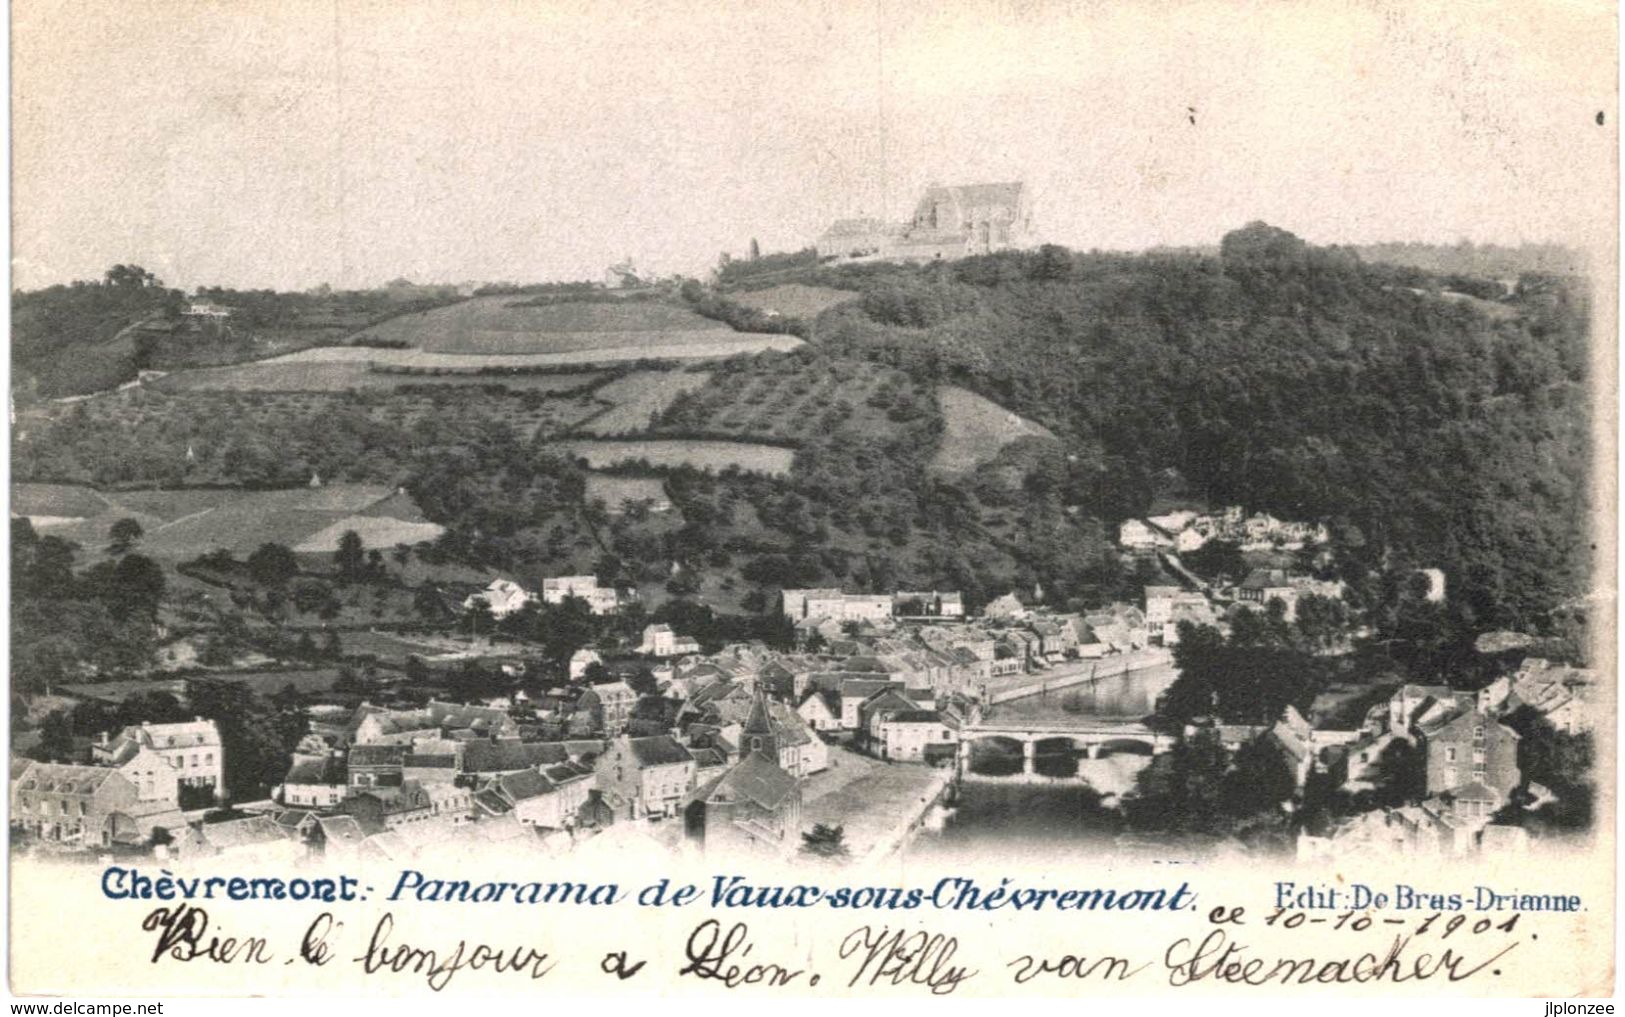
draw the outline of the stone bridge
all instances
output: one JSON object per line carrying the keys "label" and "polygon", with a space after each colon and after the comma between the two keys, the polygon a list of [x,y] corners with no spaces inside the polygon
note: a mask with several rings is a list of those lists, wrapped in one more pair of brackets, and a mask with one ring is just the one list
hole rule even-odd
{"label": "stone bridge", "polygon": [[1036,764],[1041,744],[1083,752],[1088,760],[1121,753],[1149,756],[1168,751],[1175,742],[1171,736],[1156,733],[1142,723],[1095,717],[1040,719],[1011,718],[1007,720],[977,717],[961,729],[956,769],[961,777],[970,774],[973,750],[976,745],[1000,742],[1021,745],[1023,760],[1022,774],[1029,777],[1037,775]]}

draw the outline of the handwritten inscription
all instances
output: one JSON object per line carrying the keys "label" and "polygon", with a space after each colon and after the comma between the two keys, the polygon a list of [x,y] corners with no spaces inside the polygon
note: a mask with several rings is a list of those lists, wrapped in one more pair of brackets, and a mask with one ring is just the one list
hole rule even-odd
{"label": "handwritten inscription", "polygon": [[[1274,985],[1407,984],[1438,980],[1454,983],[1502,975],[1502,964],[1525,941],[1515,936],[1521,915],[1494,922],[1438,913],[1398,921],[1356,913],[1321,918],[1279,908],[1256,921],[1242,906],[1209,909],[1202,933],[1179,936],[1138,956],[1130,952],[1092,952],[1075,943],[1058,952],[971,958],[956,936],[927,928],[861,924],[833,943],[800,944],[791,955],[769,935],[759,938],[746,923],[707,918],[695,926],[682,944],[680,961],[664,971],[726,988],[782,989],[801,994],[816,988],[828,973],[847,989],[896,988],[948,996],[987,971],[1002,971],[1010,984],[1114,983],[1160,978],[1169,988]],[[424,942],[399,931],[394,914],[386,912],[370,926],[359,952],[347,958],[339,952],[346,924],[325,910],[313,919],[281,963],[325,967],[335,959],[351,961],[364,975],[414,978],[435,992],[443,991],[464,971],[539,981],[565,961],[531,943],[492,944],[463,939]],[[152,910],[140,926],[153,936],[150,963],[266,965],[278,959],[266,937],[222,930],[202,907],[186,904]],[[583,958],[580,969],[623,982],[662,967],[658,949],[640,959],[621,948],[602,955]],[[1314,942],[1347,942],[1347,949],[1295,951],[1283,948],[1320,924],[1339,939]]]}

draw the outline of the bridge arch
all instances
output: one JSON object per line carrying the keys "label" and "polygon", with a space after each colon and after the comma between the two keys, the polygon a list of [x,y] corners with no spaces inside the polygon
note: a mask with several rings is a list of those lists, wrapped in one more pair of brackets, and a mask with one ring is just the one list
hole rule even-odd
{"label": "bridge arch", "polygon": [[966,771],[981,776],[1009,776],[1023,773],[1026,745],[1022,739],[1003,735],[973,735],[964,738],[964,765]]}
{"label": "bridge arch", "polygon": [[1079,773],[1079,761],[1089,755],[1087,743],[1070,735],[1049,735],[1033,740],[1033,772],[1043,777],[1065,778],[1076,777]]}
{"label": "bridge arch", "polygon": [[1117,737],[1096,743],[1093,755],[1097,757],[1125,754],[1152,757],[1156,752],[1156,747],[1153,741],[1147,738],[1129,737]]}

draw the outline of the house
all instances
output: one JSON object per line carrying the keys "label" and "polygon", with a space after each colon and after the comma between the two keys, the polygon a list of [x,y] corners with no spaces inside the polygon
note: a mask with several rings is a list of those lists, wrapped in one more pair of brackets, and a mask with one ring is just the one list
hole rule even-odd
{"label": "house", "polygon": [[663,658],[684,656],[698,653],[700,649],[698,642],[692,638],[680,636],[667,624],[652,624],[644,627],[642,641],[637,651],[642,654]]}
{"label": "house", "polygon": [[27,762],[12,773],[10,820],[12,829],[26,832],[41,841],[78,849],[104,848],[116,844],[137,845],[147,842],[155,828],[172,828],[185,825],[180,813],[162,801],[141,802],[138,787],[121,772],[105,767]]}
{"label": "house", "polygon": [[590,767],[564,762],[541,771],[528,770],[499,777],[492,786],[510,806],[517,820],[527,826],[557,829],[573,829],[577,824],[582,807],[587,803],[594,781],[594,770]]}
{"label": "house", "polygon": [[1298,591],[1287,579],[1286,573],[1280,569],[1253,569],[1237,588],[1236,593],[1238,600],[1245,604],[1265,606],[1272,600],[1280,600],[1288,621],[1294,618]]}
{"label": "house", "polygon": [[602,665],[602,658],[595,650],[583,648],[574,652],[568,661],[568,675],[570,681],[579,681],[583,679],[589,666],[595,664]]}
{"label": "house", "polygon": [[145,802],[163,802],[175,808],[179,800],[179,774],[171,764],[171,758],[141,743],[138,739],[121,735],[115,739],[103,731],[91,748],[91,760],[94,765],[111,767],[125,776],[137,787],[140,799]]}
{"label": "house", "polygon": [[1174,601],[1170,608],[1169,617],[1160,634],[1162,646],[1173,646],[1179,643],[1179,629],[1181,624],[1213,627],[1219,624],[1218,612],[1212,603],[1200,594],[1185,594]]}
{"label": "house", "polygon": [[1462,710],[1476,708],[1477,698],[1473,693],[1458,692],[1446,686],[1426,686],[1407,683],[1395,691],[1388,704],[1388,730],[1407,736],[1413,729],[1441,721]]}
{"label": "house", "polygon": [[273,797],[288,807],[313,809],[335,807],[344,800],[348,792],[347,765],[341,753],[335,752],[319,757],[297,757]]}
{"label": "house", "polygon": [[[1093,635],[1095,642],[1099,643],[1105,653],[1124,653],[1144,648],[1147,641],[1146,615],[1138,607],[1123,603],[1114,603],[1106,608],[1085,614],[1083,620]],[[1080,643],[1080,654],[1084,645]]]}
{"label": "house", "polygon": [[1512,679],[1503,706],[1509,712],[1525,705],[1538,712],[1557,730],[1573,733],[1593,730],[1596,711],[1590,705],[1597,675],[1595,671],[1555,664],[1540,658],[1525,659]]}
{"label": "house", "polygon": [[893,599],[890,595],[846,594],[838,589],[790,589],[781,591],[783,611],[786,617],[797,622],[816,619],[826,619],[838,622],[858,621],[881,622],[889,621],[893,613]]}
{"label": "house", "polygon": [[623,680],[589,687],[584,690],[576,702],[574,717],[586,717],[591,730],[613,736],[625,730],[638,696]]}
{"label": "house", "polygon": [[535,595],[512,580],[497,577],[481,592],[466,598],[462,605],[464,610],[473,610],[482,599],[493,617],[499,619],[504,618],[535,602]]}
{"label": "house", "polygon": [[921,592],[898,592],[893,595],[894,614],[900,617],[964,618],[963,596],[958,592],[925,591]]}
{"label": "house", "polygon": [[989,602],[983,609],[983,615],[988,618],[1009,620],[1023,618],[1029,613],[1014,592],[1009,592]]}
{"label": "house", "polygon": [[467,732],[479,738],[504,738],[517,737],[518,724],[505,709],[480,705],[463,704],[430,700],[426,708],[430,723],[445,733]]}
{"label": "house", "polygon": [[215,322],[222,322],[231,317],[234,312],[232,308],[203,299],[195,299],[188,302],[187,307],[180,313],[184,316]]}
{"label": "house", "polygon": [[190,722],[160,724],[144,723],[125,727],[115,741],[129,740],[167,760],[178,782],[178,793],[183,799],[196,795],[212,798],[218,796],[223,785],[224,753],[219,730],[214,721],[199,717]]}
{"label": "house", "polygon": [[882,744],[882,727],[890,716],[897,713],[918,711],[918,706],[899,689],[893,688],[877,692],[858,706],[858,737],[860,745],[872,752],[878,753]]}
{"label": "house", "polygon": [[543,579],[542,598],[545,603],[551,605],[562,604],[568,597],[576,597],[586,602],[594,615],[612,614],[619,608],[619,599],[615,589],[598,586],[596,575],[579,575],[548,578]]}
{"label": "house", "polygon": [[[434,754],[411,752],[404,758],[402,773],[403,781],[411,781],[427,787],[455,782],[457,775],[457,755],[455,751],[449,753],[438,753]],[[492,743],[468,743],[474,745]]]}
{"label": "house", "polygon": [[1383,767],[1384,756],[1396,740],[1402,741],[1398,735],[1390,731],[1377,733],[1364,732],[1359,738],[1338,750],[1343,766],[1342,789],[1349,792],[1373,790],[1384,776]]}
{"label": "house", "polygon": [[843,730],[856,731],[863,727],[860,708],[864,702],[881,692],[891,689],[902,689],[903,683],[880,679],[849,679],[841,682],[838,689],[841,706],[841,720],[840,725]]}
{"label": "house", "polygon": [[611,740],[606,751],[595,760],[596,785],[618,817],[635,819],[676,815],[682,801],[694,788],[695,761],[689,751],[670,735],[645,737],[622,736]]}
{"label": "house", "polygon": [[696,791],[694,798],[685,810],[685,833],[705,850],[735,854],[748,851],[770,854],[786,854],[799,848],[802,807],[801,791],[798,781],[773,762],[771,747],[747,753],[740,761]]}
{"label": "house", "polygon": [[1280,758],[1283,766],[1292,777],[1296,788],[1301,789],[1314,765],[1315,755],[1313,732],[1310,724],[1295,707],[1289,704],[1283,711],[1281,716],[1264,736]]}
{"label": "house", "polygon": [[1427,791],[1431,794],[1450,792],[1476,782],[1493,789],[1503,803],[1521,779],[1517,758],[1518,734],[1477,709],[1468,709],[1445,722],[1426,731],[1423,736],[1426,755]]}
{"label": "house", "polygon": [[286,831],[272,818],[264,815],[193,825],[199,853],[205,856],[229,857],[235,865],[290,865],[300,860],[306,852],[302,841],[289,837]]}
{"label": "house", "polygon": [[404,784],[392,792],[377,790],[363,791],[347,799],[342,810],[354,817],[364,829],[377,828],[388,830],[429,821],[435,814],[433,799],[427,790],[416,784]]}
{"label": "house", "polygon": [[349,751],[347,759],[348,784],[351,789],[399,788],[404,782],[403,771],[405,761],[410,751],[409,747],[404,745],[354,745]]}
{"label": "house", "polygon": [[1126,550],[1141,553],[1172,549],[1175,541],[1168,532],[1148,521],[1139,519],[1128,519],[1119,524],[1119,545]]}
{"label": "house", "polygon": [[1173,547],[1175,551],[1182,554],[1197,551],[1206,545],[1209,539],[1207,535],[1194,527],[1181,530],[1173,537]]}
{"label": "house", "polygon": [[878,755],[883,759],[908,762],[922,762],[953,759],[958,741],[958,724],[948,717],[933,709],[909,709],[883,715],[879,721]]}
{"label": "house", "polygon": [[520,742],[504,741],[500,742],[471,742],[461,748],[458,765],[458,782],[466,786],[478,785],[493,777],[572,761],[569,742]]}
{"label": "house", "polygon": [[841,726],[841,698],[837,691],[814,688],[810,690],[797,708],[797,713],[814,732],[839,730]]}
{"label": "house", "polygon": [[1144,619],[1147,630],[1153,634],[1158,633],[1171,617],[1173,605],[1187,595],[1185,590],[1180,586],[1150,585],[1144,587]]}

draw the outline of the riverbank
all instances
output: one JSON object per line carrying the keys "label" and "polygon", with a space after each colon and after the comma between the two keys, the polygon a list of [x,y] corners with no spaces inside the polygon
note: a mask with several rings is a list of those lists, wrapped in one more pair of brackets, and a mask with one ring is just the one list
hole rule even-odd
{"label": "riverbank", "polygon": [[952,771],[907,763],[890,763],[863,756],[839,746],[830,746],[830,768],[810,777],[803,789],[803,827],[808,830],[818,823],[843,827],[845,843],[851,858],[864,861],[880,860],[904,848],[952,779]]}

